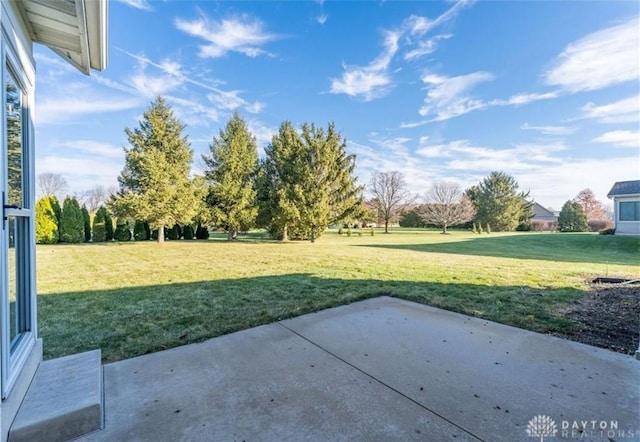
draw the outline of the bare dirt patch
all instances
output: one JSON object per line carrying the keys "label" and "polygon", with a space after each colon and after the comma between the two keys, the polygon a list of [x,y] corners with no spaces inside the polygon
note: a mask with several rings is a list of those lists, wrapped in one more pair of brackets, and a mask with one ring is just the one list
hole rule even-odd
{"label": "bare dirt patch", "polygon": [[576,330],[561,336],[568,339],[626,354],[633,355],[638,350],[640,329],[640,282],[631,284],[593,284],[591,292],[578,304],[565,311],[563,316],[574,321],[577,325]]}

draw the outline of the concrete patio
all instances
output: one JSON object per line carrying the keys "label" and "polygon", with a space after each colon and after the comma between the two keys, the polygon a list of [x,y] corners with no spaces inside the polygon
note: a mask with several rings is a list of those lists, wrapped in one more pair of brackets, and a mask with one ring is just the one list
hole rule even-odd
{"label": "concrete patio", "polygon": [[[387,297],[381,297],[232,334],[204,342],[104,365],[105,428],[79,438],[84,441],[334,441],[481,440],[487,441],[568,440],[640,440],[640,362],[630,356]],[[537,436],[527,434],[528,423],[538,415],[551,417],[556,425],[555,440],[549,430],[528,426]]]}

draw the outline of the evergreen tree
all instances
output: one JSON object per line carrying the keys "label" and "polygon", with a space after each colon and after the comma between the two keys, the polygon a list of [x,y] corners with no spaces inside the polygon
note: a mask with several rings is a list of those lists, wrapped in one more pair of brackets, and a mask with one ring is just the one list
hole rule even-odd
{"label": "evergreen tree", "polygon": [[195,235],[195,233],[192,224],[188,224],[184,226],[183,232],[183,236],[185,240],[190,240],[194,239]]}
{"label": "evergreen tree", "polygon": [[227,231],[227,239],[232,240],[240,229],[247,230],[255,223],[257,212],[256,194],[254,181],[257,165],[257,146],[255,137],[251,134],[244,120],[236,112],[231,119],[219,133],[219,137],[214,137],[210,149],[210,154],[202,157],[207,168],[205,172],[209,187],[208,195],[206,201],[211,210],[212,217],[218,225]]}
{"label": "evergreen tree", "polygon": [[114,238],[114,231],[113,220],[108,210],[103,206],[101,206],[101,210],[102,208],[104,212],[105,226],[105,237],[106,241],[112,241]]}
{"label": "evergreen tree", "polygon": [[80,207],[76,198],[66,197],[63,204],[60,226],[60,241],[70,243],[80,243],[84,238],[84,218]]}
{"label": "evergreen tree", "polygon": [[585,232],[590,230],[587,222],[587,219],[581,204],[578,202],[567,201],[563,206],[559,214],[558,221],[558,229],[563,232]]}
{"label": "evergreen tree", "polygon": [[125,167],[119,177],[120,191],[112,198],[111,205],[116,215],[145,220],[155,229],[161,228],[157,239],[159,243],[164,242],[164,226],[182,222],[190,222],[196,212],[198,206],[193,183],[189,178],[191,161],[193,154],[187,138],[183,133],[185,127],[174,115],[172,110],[162,97],[157,97],[143,116],[138,128],[133,129],[125,128],[130,147],[125,149]]}
{"label": "evergreen tree", "polygon": [[89,212],[85,205],[82,208],[83,221],[84,233],[84,242],[90,242],[91,240],[91,221]]}
{"label": "evergreen tree", "polygon": [[[126,219],[122,218],[118,218],[116,224],[116,228],[113,235],[115,240],[120,241],[127,241],[131,240],[132,236],[131,232],[129,228],[129,224]],[[106,231],[105,234],[106,237]]]}
{"label": "evergreen tree", "polygon": [[150,230],[149,226],[146,222],[138,220],[134,225],[134,232],[133,236],[136,241],[149,240],[150,238]]}
{"label": "evergreen tree", "polygon": [[267,227],[272,236],[285,240],[289,238],[310,238],[312,241],[331,224],[358,217],[362,210],[361,188],[353,174],[355,163],[355,156],[346,154],[346,142],[331,123],[326,131],[311,124],[303,124],[300,135],[289,122],[284,122],[266,150],[266,158],[262,161],[258,181],[258,198],[260,207],[259,222],[262,226]]}
{"label": "evergreen tree", "polygon": [[181,239],[182,235],[182,230],[179,224],[175,224],[172,228],[168,230],[168,238],[171,240],[177,240]]}
{"label": "evergreen tree", "polygon": [[475,221],[480,225],[491,226],[492,231],[513,231],[520,224],[532,217],[532,203],[526,200],[530,193],[518,192],[518,183],[514,178],[502,172],[493,172],[481,182],[466,191],[467,196],[471,199],[477,210]]}
{"label": "evergreen tree", "polygon": [[93,220],[92,235],[92,239],[94,243],[99,242],[106,242],[106,237],[105,216],[104,218],[105,211],[99,209],[96,213]]}
{"label": "evergreen tree", "polygon": [[197,239],[208,239],[209,237],[209,232],[207,227],[202,225],[203,224],[198,224],[195,235]]}
{"label": "evergreen tree", "polygon": [[58,229],[57,220],[52,205],[52,198],[48,196],[44,196],[36,202],[35,211],[35,228],[36,242],[39,244],[55,244],[58,240]]}
{"label": "evergreen tree", "polygon": [[58,235],[56,239],[56,243],[60,241],[60,236],[61,230],[60,230],[62,219],[62,209],[56,196],[50,196],[51,204],[56,219]]}

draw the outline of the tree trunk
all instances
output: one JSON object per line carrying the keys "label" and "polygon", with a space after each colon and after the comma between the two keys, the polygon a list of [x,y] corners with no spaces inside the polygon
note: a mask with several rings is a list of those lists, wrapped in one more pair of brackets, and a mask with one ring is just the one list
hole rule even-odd
{"label": "tree trunk", "polygon": [[227,241],[231,241],[234,240],[235,229],[231,228],[228,229]]}
{"label": "tree trunk", "polygon": [[164,236],[164,226],[162,226],[158,228],[158,234],[157,243],[159,244],[163,244],[165,239]]}
{"label": "tree trunk", "polygon": [[314,225],[313,224],[311,231],[311,243],[314,243],[316,238],[317,230],[316,226]]}
{"label": "tree trunk", "polygon": [[389,220],[387,219],[385,219],[385,229],[384,233],[389,233],[388,230]]}
{"label": "tree trunk", "polygon": [[283,229],[283,233],[282,240],[283,242],[288,241],[288,228],[286,224],[285,224]]}
{"label": "tree trunk", "polygon": [[447,224],[443,225],[443,230],[442,234],[447,234],[447,225],[445,225]]}

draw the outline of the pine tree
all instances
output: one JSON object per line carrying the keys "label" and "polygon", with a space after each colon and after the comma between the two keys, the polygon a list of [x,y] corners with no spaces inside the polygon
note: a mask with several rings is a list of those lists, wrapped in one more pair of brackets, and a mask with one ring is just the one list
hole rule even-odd
{"label": "pine tree", "polygon": [[207,168],[204,173],[210,187],[205,201],[210,208],[212,217],[216,224],[227,231],[227,239],[231,241],[242,227],[249,228],[255,223],[257,212],[256,194],[254,181],[257,165],[257,146],[255,137],[250,132],[244,120],[236,112],[219,133],[219,137],[214,137],[210,147],[210,154],[201,156]]}
{"label": "pine tree", "polygon": [[83,218],[84,236],[84,242],[90,242],[91,240],[91,222],[90,215],[87,208],[83,204],[82,211]]}
{"label": "pine tree", "polygon": [[355,163],[355,156],[346,154],[346,142],[331,123],[326,131],[309,124],[303,124],[300,135],[289,122],[283,122],[270,144],[265,150],[266,156],[261,165],[258,177],[259,225],[267,228],[272,236],[285,240],[292,238],[310,238],[312,241],[331,224],[359,216],[362,206],[361,191],[353,174]]}
{"label": "pine tree", "polygon": [[475,205],[477,211],[475,220],[480,226],[489,224],[494,231],[514,231],[518,225],[532,217],[532,203],[527,200],[530,192],[518,192],[518,183],[514,178],[502,172],[493,172],[481,182],[466,191],[467,195]]}
{"label": "pine tree", "polygon": [[52,198],[48,196],[44,196],[37,201],[35,209],[36,214],[35,219],[35,228],[36,242],[39,244],[55,244],[58,240],[58,231],[57,220],[52,205]]}
{"label": "pine tree", "polygon": [[183,133],[185,127],[174,115],[172,110],[162,97],[157,97],[143,116],[138,128],[133,129],[125,128],[130,147],[125,149],[125,167],[118,179],[120,186],[120,192],[112,198],[111,205],[116,215],[147,221],[153,229],[161,228],[157,239],[159,243],[164,242],[164,226],[182,222],[190,222],[196,212],[198,206],[193,183],[189,178],[191,161],[193,154],[187,138]]}
{"label": "pine tree", "polygon": [[590,230],[587,222],[587,219],[581,204],[579,202],[567,201],[563,206],[559,214],[558,221],[558,229],[563,232],[585,232]]}
{"label": "pine tree", "polygon": [[60,241],[68,243],[80,243],[84,238],[84,218],[80,207],[76,198],[66,197],[64,201],[61,215],[60,230]]}
{"label": "pine tree", "polygon": [[103,206],[100,207],[104,210],[105,230],[105,240],[108,241],[112,241],[114,238],[114,231],[113,220],[108,210]]}

